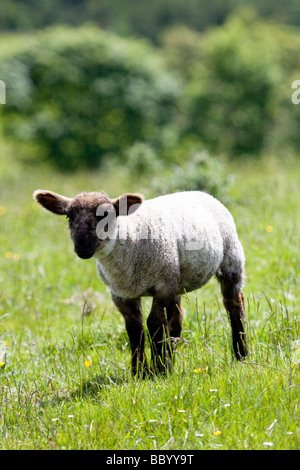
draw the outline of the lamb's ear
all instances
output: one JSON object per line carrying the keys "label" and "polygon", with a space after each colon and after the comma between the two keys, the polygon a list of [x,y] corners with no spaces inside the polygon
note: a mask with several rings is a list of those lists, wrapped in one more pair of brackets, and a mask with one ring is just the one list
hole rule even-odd
{"label": "lamb's ear", "polygon": [[37,190],[33,193],[33,197],[35,201],[48,210],[56,214],[61,215],[65,215],[67,212],[67,208],[69,204],[72,199],[65,197],[51,191],[43,190]]}
{"label": "lamb's ear", "polygon": [[112,203],[116,211],[116,215],[119,216],[123,216],[128,215],[136,211],[142,203],[144,199],[144,196],[140,194],[136,193],[127,193],[123,195],[116,199],[112,200]]}

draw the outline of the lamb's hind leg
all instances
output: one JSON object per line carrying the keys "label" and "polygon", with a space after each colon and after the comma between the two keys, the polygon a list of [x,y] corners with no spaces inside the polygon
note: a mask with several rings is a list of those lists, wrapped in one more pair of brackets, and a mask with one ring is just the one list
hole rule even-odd
{"label": "lamb's hind leg", "polygon": [[228,314],[232,331],[232,343],[234,354],[238,360],[242,360],[247,354],[247,345],[244,327],[246,321],[245,316],[244,298],[242,289],[243,273],[243,268],[238,268],[227,273],[223,268],[217,275],[220,284],[223,297],[223,302]]}
{"label": "lamb's hind leg", "polygon": [[177,344],[178,339],[180,338],[182,327],[182,317],[180,301],[180,296],[167,298],[156,296],[153,299],[152,309],[148,318],[147,323],[151,344],[151,369],[153,372],[164,373],[171,370],[174,360],[174,354]]}

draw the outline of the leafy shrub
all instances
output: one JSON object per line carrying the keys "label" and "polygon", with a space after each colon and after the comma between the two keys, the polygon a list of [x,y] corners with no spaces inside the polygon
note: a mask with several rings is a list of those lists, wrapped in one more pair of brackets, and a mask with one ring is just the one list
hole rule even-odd
{"label": "leafy shrub", "polygon": [[178,191],[204,191],[219,198],[225,202],[229,197],[229,189],[231,181],[231,176],[227,174],[224,167],[221,159],[212,157],[207,150],[200,150],[194,147],[190,149],[186,159],[179,164],[173,164],[161,175],[156,177],[152,184],[157,193],[170,193]]}
{"label": "leafy shrub", "polygon": [[162,61],[150,46],[142,41],[121,38],[103,31],[93,26],[85,26],[77,29],[69,27],[55,27],[39,33],[28,43],[26,48],[3,62],[1,66],[2,78],[7,84],[7,103],[4,113],[5,129],[8,134],[21,141],[38,144],[38,151],[61,168],[74,169],[82,166],[93,167],[99,164],[106,153],[119,152],[132,145],[137,140],[159,144],[160,129],[172,119],[176,109],[176,101],[179,91],[178,81],[164,69]]}
{"label": "leafy shrub", "polygon": [[181,101],[181,111],[177,130],[182,129],[185,136],[199,141],[214,154],[224,153],[230,156],[244,157],[252,154],[259,155],[262,151],[282,153],[288,150],[298,153],[300,142],[299,126],[300,122],[300,106],[291,104],[292,82],[300,79],[300,36],[298,30],[273,21],[261,21],[251,9],[243,9],[229,18],[226,24],[200,34],[183,27],[170,28],[163,36],[163,52],[168,65],[182,76],[186,84],[186,90]]}
{"label": "leafy shrub", "polygon": [[260,152],[264,145],[264,140],[272,115],[270,104],[272,100],[274,90],[280,77],[280,69],[276,61],[276,54],[275,49],[268,39],[259,22],[253,14],[244,12],[229,19],[223,27],[214,29],[206,34],[202,41],[202,61],[194,67],[193,76],[189,84],[185,102],[187,117],[187,132],[195,134],[214,152],[224,152],[234,155]]}
{"label": "leafy shrub", "polygon": [[142,142],[135,142],[132,147],[128,148],[125,152],[124,159],[126,162],[126,169],[131,175],[135,177],[139,177],[143,175],[148,175],[151,173],[155,173],[162,169],[162,162],[158,158],[153,148],[150,146]]}
{"label": "leafy shrub", "polygon": [[280,66],[281,76],[278,86],[275,88],[270,105],[272,116],[272,121],[266,139],[266,143],[267,149],[278,154],[278,152],[285,154],[288,150],[299,156],[300,138],[300,105],[292,104],[292,95],[296,90],[292,88],[292,83],[296,80],[300,80],[300,57],[299,53],[300,47],[300,36],[299,31],[287,27],[281,26],[275,24],[268,27],[268,34],[276,48],[278,56],[277,62]]}
{"label": "leafy shrub", "polygon": [[164,31],[161,37],[162,45],[162,51],[166,63],[182,77],[188,81],[191,77],[192,71],[197,63],[198,64],[202,59],[202,51],[201,47],[202,43],[202,34],[199,33],[190,29],[185,26],[175,26]]}

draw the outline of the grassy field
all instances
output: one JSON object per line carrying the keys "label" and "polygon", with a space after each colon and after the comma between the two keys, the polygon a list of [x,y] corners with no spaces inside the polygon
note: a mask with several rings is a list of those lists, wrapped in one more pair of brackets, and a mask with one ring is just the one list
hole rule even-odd
{"label": "grassy field", "polygon": [[[126,191],[147,191],[147,179],[137,182],[125,177],[122,168],[107,172],[82,173],[71,176],[58,174],[48,169],[19,163],[3,148],[0,157],[0,400],[0,449],[136,449],[185,450],[208,449],[300,449],[300,370],[299,281],[300,161],[268,159],[264,161],[227,165],[234,177],[229,207],[234,215],[247,258],[247,276],[245,290],[248,324],[247,328],[251,353],[243,364],[232,361],[230,349],[230,330],[217,283],[214,279],[201,290],[187,296],[184,300],[185,316],[182,342],[176,355],[176,366],[171,376],[149,380],[132,380],[130,373],[130,352],[123,320],[112,304],[109,293],[97,277],[95,262],[79,260],[74,254],[65,218],[55,217],[41,210],[32,200],[33,190],[40,188],[50,189],[71,196],[83,190],[105,190],[112,198]],[[149,300],[144,301],[144,310],[149,309]]]}

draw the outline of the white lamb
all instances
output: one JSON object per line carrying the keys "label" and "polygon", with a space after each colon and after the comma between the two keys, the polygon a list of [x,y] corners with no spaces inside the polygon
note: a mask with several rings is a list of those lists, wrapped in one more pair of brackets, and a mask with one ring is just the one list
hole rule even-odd
{"label": "white lamb", "polygon": [[[242,288],[244,273],[244,252],[237,234],[233,218],[229,212],[218,200],[203,192],[180,192],[147,200],[138,194],[126,194],[113,200],[101,193],[82,193],[71,199],[49,191],[39,190],[34,193],[35,200],[44,207],[55,214],[65,215],[69,218],[70,232],[75,251],[83,259],[96,257],[99,276],[110,288],[113,301],[123,315],[132,350],[132,369],[133,375],[142,371],[163,372],[170,368],[177,341],[181,334],[182,326],[181,294],[200,288],[215,274],[220,282],[225,307],[229,315],[232,331],[232,343],[236,359],[243,359],[247,353],[243,326],[245,321],[244,304]],[[151,364],[148,368],[144,350],[145,333],[144,333],[140,300],[142,296],[153,296],[153,302],[147,324],[152,346]]]}

